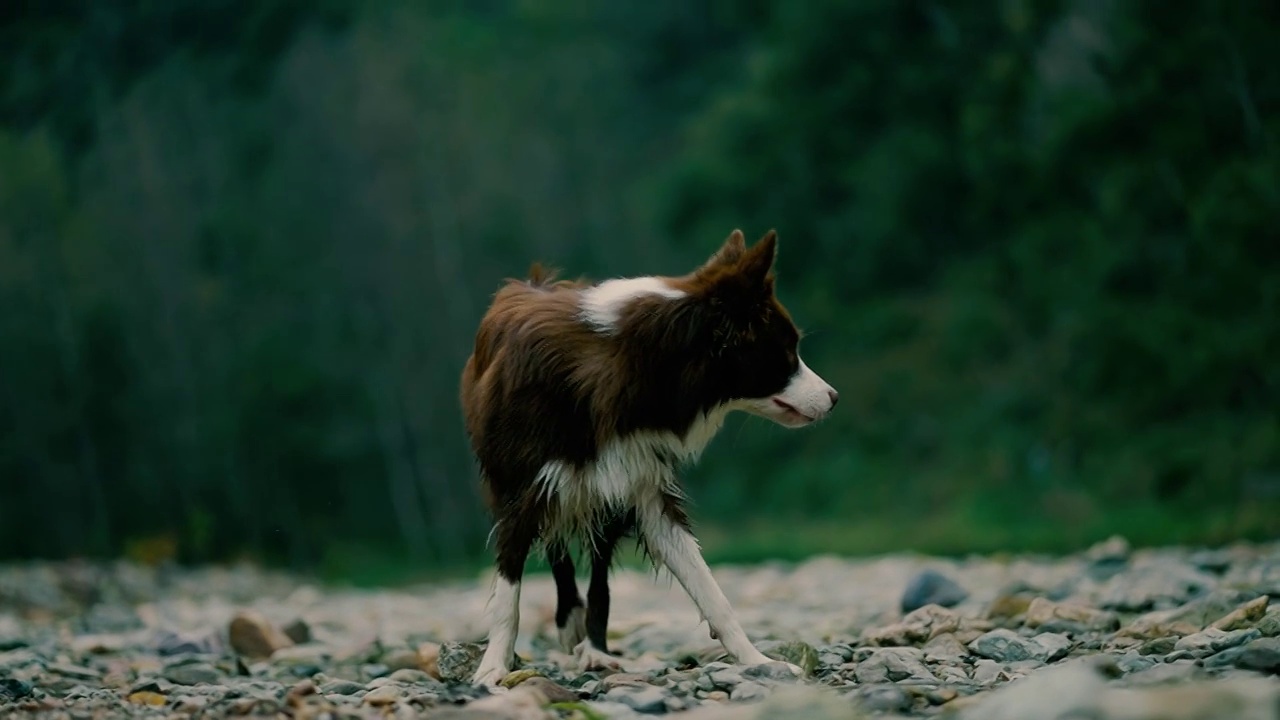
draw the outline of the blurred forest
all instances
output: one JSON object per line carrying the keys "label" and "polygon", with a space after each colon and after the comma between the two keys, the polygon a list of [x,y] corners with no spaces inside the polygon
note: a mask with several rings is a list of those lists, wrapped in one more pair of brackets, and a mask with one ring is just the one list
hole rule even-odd
{"label": "blurred forest", "polygon": [[794,557],[811,552],[1066,550],[1116,531],[1136,542],[1215,542],[1280,534],[1280,68],[1274,47],[1280,4],[1253,0],[1000,0],[996,2],[709,0],[693,3],[400,0],[10,0],[0,13],[0,557],[116,556],[206,561],[248,556],[343,574],[398,563],[423,569],[465,565],[487,556],[487,529],[457,407],[457,381],[481,312],[498,283],[539,259],[587,277],[685,272],[712,252],[732,228],[780,231],[780,296],[806,331],[805,358],[845,399],[829,422],[797,432],[735,417],[686,481],[712,558]]}

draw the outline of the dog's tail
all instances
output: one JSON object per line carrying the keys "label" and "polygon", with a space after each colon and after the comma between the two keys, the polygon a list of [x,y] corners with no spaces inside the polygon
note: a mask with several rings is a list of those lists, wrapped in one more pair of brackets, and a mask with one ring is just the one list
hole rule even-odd
{"label": "dog's tail", "polygon": [[558,271],[554,268],[545,267],[541,262],[534,262],[528,271],[527,276],[527,280],[530,285],[537,287],[546,287],[554,284]]}

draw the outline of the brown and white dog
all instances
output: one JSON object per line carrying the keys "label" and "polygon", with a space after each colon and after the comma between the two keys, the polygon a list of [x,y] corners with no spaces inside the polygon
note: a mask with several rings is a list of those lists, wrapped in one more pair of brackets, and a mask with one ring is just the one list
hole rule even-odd
{"label": "brown and white dog", "polygon": [[[743,410],[788,427],[802,427],[825,417],[837,403],[838,392],[805,365],[798,353],[799,332],[774,292],[775,232],[747,249],[741,232],[735,229],[718,252],[699,268],[684,276],[613,279],[596,284],[556,280],[535,265],[528,280],[507,280],[483,318],[461,379],[461,400],[467,432],[480,468],[486,499],[495,521],[496,578],[488,606],[488,646],[472,682],[495,686],[511,668],[518,626],[520,587],[526,559],[537,541],[545,548],[557,587],[556,623],[564,650],[575,653],[582,669],[618,663],[605,644],[609,599],[608,574],[617,542],[631,533],[654,563],[665,566],[683,587],[726,650],[744,665],[770,662],[748,638],[704,560],[685,513],[677,473],[682,464],[696,460],[732,410]],[[570,551],[579,546],[590,559],[591,574],[585,606],[577,588]]]}

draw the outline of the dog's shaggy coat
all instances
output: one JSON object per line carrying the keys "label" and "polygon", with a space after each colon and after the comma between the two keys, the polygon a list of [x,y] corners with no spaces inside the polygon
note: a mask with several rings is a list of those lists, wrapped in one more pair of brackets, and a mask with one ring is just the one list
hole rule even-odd
{"label": "dog's shaggy coat", "polygon": [[[799,332],[773,291],[776,236],[772,231],[749,249],[736,229],[717,253],[698,269],[684,276],[616,279],[596,284],[557,280],[536,265],[527,280],[507,280],[479,325],[473,352],[461,375],[461,399],[466,429],[480,468],[487,503],[495,519],[496,579],[488,607],[489,640],[474,682],[493,686],[509,672],[518,628],[520,585],[527,556],[539,541],[545,549],[558,589],[556,620],[563,646],[576,654],[583,668],[614,663],[605,643],[609,601],[608,572],[616,543],[633,533],[647,554],[676,577],[727,651],[744,664],[769,662],[747,637],[703,559],[684,510],[677,472],[682,464],[696,460],[732,410],[743,410],[794,428],[823,418],[835,405],[838,393],[805,365],[798,355]],[[576,586],[571,551],[580,545],[590,558],[591,576],[585,605]]]}

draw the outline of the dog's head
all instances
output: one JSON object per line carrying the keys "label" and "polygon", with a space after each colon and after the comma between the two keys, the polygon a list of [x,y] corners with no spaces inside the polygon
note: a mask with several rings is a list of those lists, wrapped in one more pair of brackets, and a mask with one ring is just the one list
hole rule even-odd
{"label": "dog's head", "polygon": [[800,334],[787,310],[776,297],[773,267],[777,249],[777,234],[772,230],[751,247],[746,247],[742,231],[734,230],[714,256],[683,280],[684,287],[699,300],[714,345],[712,367],[718,387],[730,406],[768,419],[786,427],[801,427],[826,417],[838,401],[838,393],[801,360],[798,349]]}

